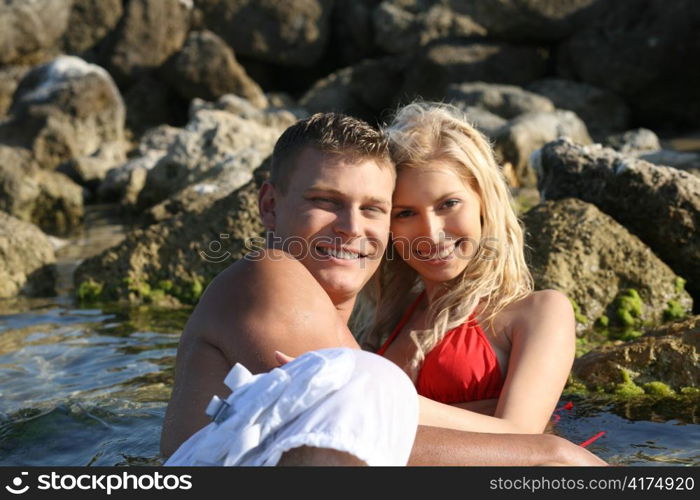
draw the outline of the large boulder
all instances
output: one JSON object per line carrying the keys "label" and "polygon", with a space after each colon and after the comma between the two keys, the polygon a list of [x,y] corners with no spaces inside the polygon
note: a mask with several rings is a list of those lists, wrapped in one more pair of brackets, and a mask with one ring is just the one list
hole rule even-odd
{"label": "large boulder", "polygon": [[81,223],[83,216],[83,189],[61,173],[39,168],[33,160],[30,152],[26,149],[0,145],[0,210],[10,214],[17,218],[37,225],[47,232],[53,234],[65,234],[76,228]]}
{"label": "large boulder", "polygon": [[585,83],[558,78],[548,78],[535,81],[528,85],[527,89],[548,98],[558,108],[572,111],[584,121],[588,129],[596,138],[600,138],[612,132],[625,130],[628,126],[630,119],[630,111],[629,107],[622,98],[610,90]]}
{"label": "large boulder", "polygon": [[405,70],[405,60],[389,57],[376,60],[365,60],[354,66],[340,69],[316,82],[300,99],[299,104],[311,113],[332,111],[341,112],[368,120],[372,120],[384,110],[392,106],[397,97],[396,90],[403,82]]}
{"label": "large boulder", "polygon": [[231,46],[237,55],[248,56],[257,60],[285,66],[310,67],[320,60],[325,50],[329,32],[331,11],[333,4],[332,0],[290,0],[283,2],[272,0],[204,0],[197,3],[203,13],[206,27],[220,36]]}
{"label": "large boulder", "polygon": [[123,300],[133,302],[153,302],[163,304],[196,303],[205,287],[219,272],[253,248],[261,248],[263,227],[257,213],[257,199],[258,185],[252,179],[249,183],[197,213],[183,212],[145,229],[138,229],[128,234],[123,242],[99,255],[88,259],[80,265],[75,274],[75,289],[79,298],[85,300]]}
{"label": "large boulder", "polygon": [[[191,103],[189,113],[193,118],[200,110],[218,110],[227,112],[235,115],[242,119],[251,120],[262,126],[275,129],[282,133],[285,129],[299,120],[310,116],[305,109],[295,106],[293,102],[277,102],[269,108],[261,109],[254,105],[250,101],[233,94],[227,94],[212,102],[195,98]],[[275,98],[270,101],[277,101]]]}
{"label": "large boulder", "polygon": [[528,46],[519,46],[498,42],[459,40],[438,40],[428,45],[418,53],[412,61],[401,92],[407,98],[411,99],[418,96],[428,99],[442,100],[450,84],[473,81],[522,85],[545,75],[548,56],[547,49]]}
{"label": "large boulder", "polygon": [[606,346],[591,352],[576,360],[573,369],[574,375],[592,389],[600,388],[624,394],[648,392],[652,394],[658,394],[659,383],[666,385],[666,391],[670,390],[678,391],[686,387],[697,388],[700,384],[700,316],[695,316],[685,320],[667,325],[649,332],[644,336],[634,341],[612,346]]}
{"label": "large boulder", "polygon": [[700,59],[700,38],[696,35],[700,22],[700,3],[693,0],[679,0],[672,2],[661,0],[632,0],[623,2],[612,2],[582,29],[578,31],[561,46],[559,57],[561,75],[615,91],[632,107],[638,121],[658,126],[675,125],[697,126],[697,118],[700,113],[700,65],[689,63]]}
{"label": "large boulder", "polygon": [[570,36],[587,17],[588,12],[595,6],[597,0],[483,0],[447,0],[447,4],[458,13],[469,16],[476,22],[487,30],[489,37],[516,42],[554,42]]}
{"label": "large boulder", "polygon": [[613,134],[605,138],[604,145],[612,148],[619,152],[626,154],[637,154],[660,150],[661,146],[658,136],[651,130],[643,128],[630,130],[617,134]]}
{"label": "large boulder", "polygon": [[183,98],[190,100],[197,97],[207,100],[214,100],[226,94],[231,93],[244,97],[259,107],[265,107],[267,103],[266,99],[261,89],[248,75],[245,70],[237,61],[233,52],[223,40],[213,33],[208,31],[197,31],[190,33],[182,49],[172,57],[164,67],[164,75]]}
{"label": "large boulder", "polygon": [[72,0],[4,0],[0,5],[0,66],[10,63],[21,64],[33,64],[45,61],[54,51],[58,41],[66,29],[71,9]]}
{"label": "large boulder", "polygon": [[446,96],[446,100],[460,107],[474,106],[482,108],[501,117],[509,120],[525,113],[534,112],[551,112],[555,110],[553,103],[547,98],[525,90],[517,86],[479,82],[470,82],[466,83],[449,85]]}
{"label": "large boulder", "polygon": [[[603,323],[621,327],[637,327],[643,322],[659,322],[672,313],[688,312],[692,307],[692,299],[678,284],[678,276],[645,245],[612,218],[599,210],[594,205],[572,198],[555,201],[548,201],[528,211],[523,217],[529,261],[537,289],[553,288],[562,291],[576,304],[578,325],[581,330],[591,326],[604,315],[607,319]],[[628,311],[633,321],[625,315],[622,297],[632,294],[632,288],[640,298],[642,305],[638,311]]]}
{"label": "large boulder", "polygon": [[542,149],[538,159],[538,187],[544,200],[574,197],[594,204],[636,235],[679,275],[688,281],[687,288],[695,300],[700,300],[700,192],[700,179],[686,172],[674,168],[659,166],[626,156],[598,145],[588,146],[577,145],[566,139],[561,139],[548,144]]}
{"label": "large boulder", "polygon": [[188,34],[193,4],[190,0],[131,0],[126,3],[126,8],[119,24],[107,41],[105,49],[105,64],[120,85],[134,81],[143,73],[161,66],[167,59],[181,48]]}
{"label": "large boulder", "polygon": [[468,16],[457,13],[448,6],[440,2],[408,2],[404,0],[383,0],[373,13],[373,20],[376,45],[388,53],[400,53],[414,50],[436,39],[452,37],[484,37],[487,32],[485,28],[476,23]]}
{"label": "large boulder", "polygon": [[225,111],[204,109],[195,113],[192,119],[177,136],[164,157],[148,172],[145,185],[139,196],[139,207],[147,207],[159,202],[186,187],[224,175],[231,183],[231,189],[241,186],[251,178],[252,172],[271,152],[281,131],[277,129],[263,126],[253,120],[243,118]]}
{"label": "large boulder", "polygon": [[53,247],[49,238],[33,224],[20,220],[0,211],[0,298],[9,298],[19,294],[28,295],[49,295],[53,294],[56,276],[54,267],[55,257]]}
{"label": "large boulder", "polygon": [[495,150],[503,162],[510,164],[521,186],[534,186],[537,180],[529,162],[531,154],[547,143],[560,137],[567,137],[577,143],[588,144],[592,142],[584,123],[571,111],[557,110],[550,112],[531,112],[520,115],[498,130],[495,139]]}
{"label": "large boulder", "polygon": [[66,30],[61,40],[63,52],[70,54],[81,54],[94,48],[116,27],[123,13],[122,0],[73,0]]}
{"label": "large boulder", "polygon": [[[469,106],[458,100],[451,100],[450,103],[458,109],[463,112],[468,122],[482,133],[492,140],[498,133],[500,129],[508,123],[508,120],[479,106]],[[514,184],[517,185],[517,180]]]}
{"label": "large boulder", "polygon": [[16,91],[9,112],[9,120],[0,127],[0,140],[28,148],[33,152],[35,160],[42,168],[54,169],[67,160],[83,157],[100,157],[103,161],[103,172],[125,159],[124,129],[125,109],[120,93],[108,73],[100,67],[73,56],[62,56],[49,63],[34,68],[24,77]]}

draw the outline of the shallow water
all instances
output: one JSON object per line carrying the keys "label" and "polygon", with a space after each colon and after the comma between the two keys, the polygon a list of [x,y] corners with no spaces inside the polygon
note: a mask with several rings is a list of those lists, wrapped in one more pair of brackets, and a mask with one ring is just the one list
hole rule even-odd
{"label": "shallow water", "polygon": [[[172,384],[174,359],[180,332],[191,310],[161,311],[143,308],[99,310],[74,308],[70,301],[24,301],[24,312],[12,313],[6,311],[0,317],[0,465],[159,465],[158,448],[160,428]],[[697,402],[686,400],[681,408],[675,408],[672,402],[614,403],[604,399],[572,397],[562,400],[574,402],[573,410],[559,410],[560,419],[555,428],[556,433],[580,443],[600,431],[607,433],[588,448],[613,463],[635,465],[700,465],[700,426],[697,422]]]}

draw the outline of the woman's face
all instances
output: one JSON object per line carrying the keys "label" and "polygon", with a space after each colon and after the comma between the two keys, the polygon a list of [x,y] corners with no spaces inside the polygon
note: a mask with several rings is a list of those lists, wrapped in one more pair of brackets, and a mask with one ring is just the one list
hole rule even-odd
{"label": "woman's face", "polygon": [[429,293],[435,285],[455,278],[463,271],[478,249],[481,236],[481,200],[477,193],[467,185],[449,164],[437,161],[428,168],[404,168],[399,171],[393,198],[391,229],[396,253],[420,275]]}

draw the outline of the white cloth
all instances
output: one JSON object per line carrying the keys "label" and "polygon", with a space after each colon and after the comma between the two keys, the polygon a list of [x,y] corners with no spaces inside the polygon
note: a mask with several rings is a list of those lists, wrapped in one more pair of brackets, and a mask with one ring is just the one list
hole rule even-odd
{"label": "white cloth", "polygon": [[226,401],[229,406],[215,420],[189,438],[164,464],[169,466],[276,465],[283,453],[299,446],[329,448],[349,453],[370,465],[405,465],[411,452],[418,422],[418,398],[413,384],[403,371],[389,361],[375,354],[347,348],[335,348],[308,352],[282,367],[263,374],[252,375],[240,364],[234,365],[224,382],[233,391]]}

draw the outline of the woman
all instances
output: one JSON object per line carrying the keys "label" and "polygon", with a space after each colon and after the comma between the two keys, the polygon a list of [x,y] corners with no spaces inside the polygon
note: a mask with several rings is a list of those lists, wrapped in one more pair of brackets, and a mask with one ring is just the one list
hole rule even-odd
{"label": "woman", "polygon": [[398,174],[391,217],[392,248],[378,278],[376,319],[364,335],[364,344],[401,366],[413,379],[422,398],[423,411],[431,417],[424,424],[482,432],[542,433],[564,386],[574,358],[575,326],[572,308],[565,295],[551,290],[533,292],[532,279],[525,262],[523,237],[504,179],[486,139],[463,119],[454,108],[444,105],[415,103],[402,108],[387,129]]}

